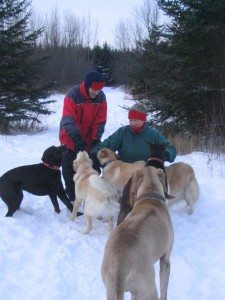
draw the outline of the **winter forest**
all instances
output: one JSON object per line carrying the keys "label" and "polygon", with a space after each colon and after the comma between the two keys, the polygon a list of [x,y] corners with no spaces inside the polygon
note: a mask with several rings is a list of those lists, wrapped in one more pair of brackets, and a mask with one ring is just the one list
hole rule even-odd
{"label": "winter forest", "polygon": [[[225,105],[224,100],[224,81],[225,71],[224,67],[225,27],[224,11],[225,7],[224,1],[217,0],[195,1],[162,1],[144,0],[142,5],[135,8],[134,13],[129,19],[119,20],[114,30],[115,40],[114,45],[108,44],[106,40],[101,46],[98,42],[98,33],[97,26],[90,13],[83,16],[74,15],[70,12],[62,16],[56,8],[47,15],[43,16],[34,11],[28,0],[1,1],[0,8],[0,22],[1,44],[0,52],[1,62],[1,74],[0,133],[12,133],[16,131],[35,130],[39,127],[39,115],[52,113],[46,108],[46,97],[53,91],[66,91],[73,83],[79,83],[87,70],[94,68],[101,71],[104,75],[108,86],[121,86],[130,91],[135,99],[145,102],[156,126],[175,139],[177,144],[182,140],[191,140],[194,147],[201,150],[206,149],[212,152],[215,147],[219,152],[223,150]],[[167,17],[164,23],[160,17],[162,14]]]}
{"label": "winter forest", "polygon": [[[167,299],[176,300],[204,300],[225,299],[224,247],[225,175],[225,0],[143,0],[142,4],[135,7],[130,18],[119,19],[112,33],[114,42],[108,41],[100,42],[98,26],[90,11],[82,16],[69,11],[62,12],[56,7],[44,15],[34,9],[31,0],[0,0],[0,145],[1,159],[0,176],[9,169],[22,165],[39,163],[44,150],[51,145],[59,145],[58,135],[64,95],[73,86],[80,83],[89,70],[96,70],[103,74],[106,84],[103,90],[107,96],[108,108],[107,123],[103,138],[107,137],[120,127],[128,124],[127,110],[134,101],[146,105],[148,113],[147,123],[156,128],[174,144],[177,150],[176,162],[189,163],[193,168],[199,185],[200,193],[192,215],[187,215],[185,203],[178,203],[169,209],[174,228],[175,240],[171,260],[171,271]],[[66,207],[60,204],[61,214],[54,214],[48,197],[38,197],[25,193],[21,212],[17,212],[13,218],[5,218],[6,207],[0,197],[0,299],[13,300],[21,299],[30,300],[42,299],[47,300],[77,300],[106,299],[106,292],[100,274],[103,252],[107,237],[104,221],[95,220],[91,235],[83,235],[84,216],[79,217],[73,224]],[[157,287],[159,291],[158,265],[156,269]],[[126,293],[125,299],[130,299],[130,295]]]}

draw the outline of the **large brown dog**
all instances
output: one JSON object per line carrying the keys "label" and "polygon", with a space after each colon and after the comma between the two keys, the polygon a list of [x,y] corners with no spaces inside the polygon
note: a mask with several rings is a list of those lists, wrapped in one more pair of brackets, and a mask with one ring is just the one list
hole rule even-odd
{"label": "large brown dog", "polygon": [[119,160],[117,158],[114,152],[107,148],[103,148],[97,153],[97,157],[100,163],[103,167],[103,175],[102,177],[116,188],[120,194],[122,194],[123,188],[134,172],[134,171],[142,169],[145,165],[145,161],[138,161],[134,163],[126,163]]}
{"label": "large brown dog", "polygon": [[102,277],[107,293],[107,300],[120,300],[124,299],[124,292],[129,291],[132,296],[132,300],[154,300],[159,299],[156,286],[154,264],[160,259],[160,300],[167,300],[167,293],[170,271],[170,256],[173,244],[173,228],[171,220],[165,200],[165,176],[162,170],[151,167],[147,167],[143,169],[135,172],[132,178],[130,201],[133,209],[122,223],[113,230],[106,244],[102,266]]}
{"label": "large brown dog", "polygon": [[92,228],[92,217],[97,217],[100,215],[105,218],[109,220],[108,225],[109,232],[113,227],[113,216],[118,213],[119,207],[118,198],[119,200],[118,194],[114,188],[106,181],[100,177],[97,171],[92,168],[92,161],[89,157],[87,151],[80,151],[77,156],[73,163],[73,168],[76,173],[74,177],[76,193],[76,201],[75,199],[72,215],[72,220],[75,220],[77,213],[82,201],[85,201],[84,214],[86,226],[82,233],[86,234],[89,233]]}

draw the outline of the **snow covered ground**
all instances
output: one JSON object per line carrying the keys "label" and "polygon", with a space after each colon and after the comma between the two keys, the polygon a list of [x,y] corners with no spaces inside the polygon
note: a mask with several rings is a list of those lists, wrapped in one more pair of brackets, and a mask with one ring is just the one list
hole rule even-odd
{"label": "snow covered ground", "polygon": [[[105,289],[101,279],[100,270],[104,247],[107,237],[106,225],[102,221],[96,220],[90,235],[84,235],[80,232],[85,224],[83,216],[76,219],[75,224],[70,219],[70,215],[67,209],[60,202],[61,212],[60,216],[54,213],[49,197],[38,197],[24,192],[24,199],[22,203],[23,211],[19,211],[11,218],[4,217],[7,210],[5,204],[0,199],[0,299],[5,300],[66,300],[101,300],[106,299]],[[175,300],[206,300],[225,299],[225,165],[224,158],[214,158],[199,152],[183,156],[177,156],[176,162],[182,161],[188,163],[194,168],[200,187],[200,196],[196,204],[194,212],[191,216],[186,214],[184,203],[177,204],[170,209],[175,233],[175,240],[171,258],[171,273],[168,292],[168,299]],[[13,167],[40,162],[43,151],[51,145],[59,145],[58,136],[58,131],[64,96],[57,93],[50,98],[58,101],[50,106],[57,113],[42,120],[49,127],[47,131],[34,135],[0,136],[0,175]],[[113,132],[122,124],[128,125],[127,112],[119,106],[132,104],[128,96],[121,89],[104,88],[108,101],[108,119],[104,139]],[[125,299],[130,299],[128,292]],[[156,263],[156,271],[160,268]]]}

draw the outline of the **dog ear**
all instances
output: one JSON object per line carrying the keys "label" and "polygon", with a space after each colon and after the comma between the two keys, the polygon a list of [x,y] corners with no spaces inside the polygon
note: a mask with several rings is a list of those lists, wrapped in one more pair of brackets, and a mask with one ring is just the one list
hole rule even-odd
{"label": "dog ear", "polygon": [[107,151],[107,150],[103,148],[104,149],[99,150],[101,151],[101,157],[103,158],[108,156]]}
{"label": "dog ear", "polygon": [[55,166],[61,166],[61,153],[60,148],[55,146],[50,146],[52,147],[47,148],[44,152],[41,159],[43,162],[47,163],[51,166],[57,165]]}
{"label": "dog ear", "polygon": [[137,192],[143,180],[143,176],[144,176],[143,172],[140,170],[136,170],[138,171],[135,171],[132,177],[132,179],[130,191],[130,197],[129,202],[132,207],[137,200]]}
{"label": "dog ear", "polygon": [[163,180],[165,183],[165,174],[163,170],[161,169],[156,169],[156,172],[161,182],[163,183]]}

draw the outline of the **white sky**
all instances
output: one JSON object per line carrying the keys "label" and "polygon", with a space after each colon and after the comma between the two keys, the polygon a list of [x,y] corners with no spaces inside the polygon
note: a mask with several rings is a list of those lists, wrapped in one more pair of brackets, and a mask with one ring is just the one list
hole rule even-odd
{"label": "white sky", "polygon": [[[25,192],[20,211],[16,212],[12,218],[4,218],[7,211],[6,205],[0,198],[0,300],[7,300],[106,300],[106,292],[101,277],[101,265],[105,243],[108,237],[105,222],[94,220],[93,229],[89,235],[84,235],[80,232],[84,226],[84,217],[79,217],[73,223],[70,219],[70,214],[65,206],[59,201],[61,212],[58,216],[54,213],[50,199],[46,196],[40,197],[29,194]],[[215,158],[201,152],[195,152],[190,154],[176,157],[175,163],[181,161],[189,164],[194,168],[200,189],[200,195],[192,215],[187,215],[184,201],[170,208],[170,212],[174,229],[174,244],[171,256],[171,271],[168,292],[168,300],[220,300],[225,299],[225,170],[225,157]],[[12,136],[0,135],[0,176],[9,169],[22,165],[38,163],[44,150],[51,145],[59,145],[58,134],[64,95],[56,94],[49,98],[58,100],[49,107],[57,113],[50,116],[43,116],[44,125],[48,125],[48,130],[35,135],[24,135]],[[118,88],[114,89],[106,86],[105,91],[108,103],[108,119],[103,139],[110,135],[123,124],[128,124],[127,112],[120,107],[133,104],[128,95]],[[156,264],[156,276],[158,281],[159,264]],[[130,300],[130,296],[127,292],[125,299]]]}
{"label": "white sky", "polygon": [[78,16],[82,16],[86,13],[90,12],[91,17],[94,21],[98,21],[98,39],[101,44],[106,41],[112,45],[114,41],[114,36],[115,24],[121,19],[126,19],[132,16],[135,7],[139,6],[143,4],[143,0],[103,0],[52,0],[32,0],[34,8],[42,13],[48,13],[51,11],[57,6],[60,12],[67,11],[73,12]]}

